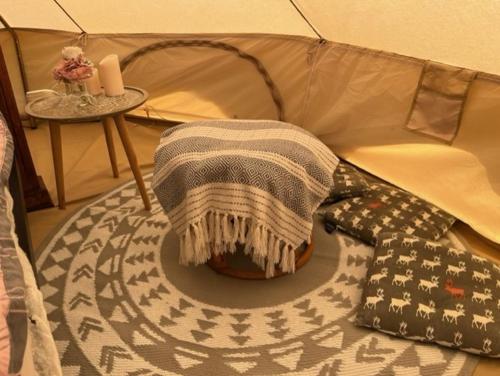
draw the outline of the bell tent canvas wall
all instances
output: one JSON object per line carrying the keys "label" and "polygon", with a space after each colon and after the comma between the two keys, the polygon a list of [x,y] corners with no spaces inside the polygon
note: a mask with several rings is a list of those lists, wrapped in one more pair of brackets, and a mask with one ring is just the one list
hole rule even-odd
{"label": "bell tent canvas wall", "polygon": [[[493,0],[474,1],[388,0],[381,1],[315,0],[252,0],[248,1],[214,0],[169,1],[163,0],[137,1],[61,0],[0,0],[0,14],[5,22],[0,31],[0,44],[6,57],[20,112],[24,113],[25,91],[54,87],[50,71],[59,58],[62,47],[73,44],[83,45],[87,56],[96,62],[109,53],[117,53],[122,60],[129,58],[123,72],[125,84],[141,86],[150,92],[150,100],[134,114],[180,121],[207,118],[279,119],[280,115],[275,103],[277,97],[283,105],[281,119],[301,126],[318,136],[340,156],[450,212],[488,239],[500,244],[500,62],[496,46],[500,45],[500,4]],[[460,101],[461,119],[456,136],[450,143],[405,129],[418,90],[422,88],[421,76],[429,61],[442,62],[452,73],[446,80],[452,93],[441,93],[445,101],[429,104],[443,118],[448,117],[447,99],[454,99],[455,75],[467,74],[470,79]],[[169,47],[145,52],[132,59],[133,54],[142,48],[160,42]],[[256,65],[241,55],[255,57],[268,75],[264,78]],[[24,84],[12,31],[17,38],[17,46],[24,64]],[[417,127],[429,112],[424,102],[421,116],[416,117]],[[213,45],[234,47],[237,52]]]}

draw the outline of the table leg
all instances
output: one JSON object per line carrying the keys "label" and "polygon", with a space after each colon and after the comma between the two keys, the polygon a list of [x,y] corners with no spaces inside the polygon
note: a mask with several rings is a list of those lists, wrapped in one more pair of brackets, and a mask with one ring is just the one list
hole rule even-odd
{"label": "table leg", "polygon": [[113,175],[115,178],[119,177],[119,172],[118,170],[116,156],[112,132],[112,118],[108,117],[104,117],[101,121],[103,126],[110,161],[112,169]]}
{"label": "table leg", "polygon": [[65,201],[64,180],[64,176],[62,154],[62,145],[60,128],[60,124],[50,120],[49,124],[51,143],[52,152],[54,168],[57,191],[58,201],[58,205],[60,209],[65,209]]}
{"label": "table leg", "polygon": [[146,210],[151,210],[151,205],[146,190],[144,183],[139,167],[135,153],[128,132],[123,114],[114,116],[114,120],[126,154],[129,162],[130,167],[133,173],[139,190],[141,194],[144,205]]}

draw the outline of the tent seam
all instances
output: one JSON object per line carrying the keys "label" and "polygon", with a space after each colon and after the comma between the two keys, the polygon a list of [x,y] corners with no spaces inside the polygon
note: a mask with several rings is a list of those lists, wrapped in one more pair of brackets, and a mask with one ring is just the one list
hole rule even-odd
{"label": "tent seam", "polygon": [[319,56],[319,53],[323,45],[324,45],[328,42],[324,39],[320,39],[317,44],[314,52],[308,51],[308,59],[311,58],[311,62],[310,60],[311,67],[309,71],[308,79],[305,92],[301,111],[302,113],[300,124],[304,125],[307,118],[310,101],[310,93],[311,89],[315,76],[316,68]]}

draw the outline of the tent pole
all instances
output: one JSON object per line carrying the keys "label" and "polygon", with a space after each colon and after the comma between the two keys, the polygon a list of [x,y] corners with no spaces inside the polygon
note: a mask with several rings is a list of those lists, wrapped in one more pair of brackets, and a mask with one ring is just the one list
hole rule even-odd
{"label": "tent pole", "polygon": [[319,32],[314,26],[308,19],[304,14],[302,11],[295,2],[294,0],[289,0],[289,1],[304,20],[309,26],[316,35],[322,40],[324,40],[323,36],[319,33]]}
{"label": "tent pole", "polygon": [[86,34],[86,33],[83,29],[76,21],[66,10],[57,0],[53,0],[54,2],[65,14],[80,30],[82,34]]}
{"label": "tent pole", "polygon": [[[0,13],[0,21],[5,27],[10,34],[14,42],[18,64],[19,66],[22,84],[25,95],[28,90],[29,92],[29,86],[26,73],[25,67],[19,40],[18,36],[16,32],[9,24]],[[33,118],[29,117],[31,128],[34,129],[37,127],[35,122]]]}

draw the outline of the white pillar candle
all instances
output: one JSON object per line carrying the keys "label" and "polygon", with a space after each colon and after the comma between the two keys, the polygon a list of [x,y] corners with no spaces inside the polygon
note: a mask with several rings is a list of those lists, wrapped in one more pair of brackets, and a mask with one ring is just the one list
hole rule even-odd
{"label": "white pillar candle", "polygon": [[92,68],[93,74],[91,77],[84,81],[86,85],[88,93],[92,95],[97,95],[101,94],[103,90],[102,89],[98,71],[96,68]]}
{"label": "white pillar candle", "polygon": [[119,64],[118,56],[114,53],[103,58],[99,64],[99,76],[107,96],[118,96],[124,94],[124,86]]}

